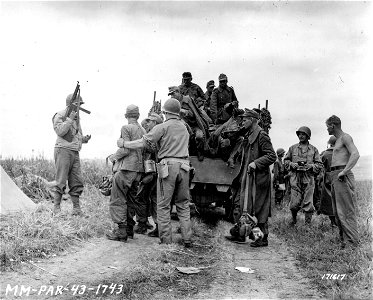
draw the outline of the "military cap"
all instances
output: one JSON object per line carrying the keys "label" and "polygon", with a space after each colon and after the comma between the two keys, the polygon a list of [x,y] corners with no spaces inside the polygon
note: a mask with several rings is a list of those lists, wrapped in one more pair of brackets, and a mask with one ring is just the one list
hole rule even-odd
{"label": "military cap", "polygon": [[182,74],[182,78],[187,79],[188,78],[192,78],[192,76],[190,72],[185,72]]}
{"label": "military cap", "polygon": [[144,120],[150,120],[154,121],[158,124],[162,123],[163,122],[161,117],[157,114],[156,113],[152,113]]}
{"label": "military cap", "polygon": [[126,115],[129,116],[134,116],[139,115],[139,107],[135,105],[131,104],[127,106],[126,111]]}
{"label": "military cap", "polygon": [[241,118],[246,117],[252,117],[258,119],[259,119],[259,115],[256,111],[248,109],[245,108],[245,112],[243,114],[239,115]]}
{"label": "military cap", "polygon": [[180,92],[180,90],[178,86],[170,86],[172,87],[168,87],[169,91],[168,95],[169,95],[175,92]]}
{"label": "military cap", "polygon": [[226,75],[222,73],[223,74],[220,74],[218,78],[220,82],[221,81],[228,80],[227,76]]}
{"label": "military cap", "polygon": [[207,82],[206,88],[210,87],[212,87],[210,86],[215,87],[214,80],[211,80]]}

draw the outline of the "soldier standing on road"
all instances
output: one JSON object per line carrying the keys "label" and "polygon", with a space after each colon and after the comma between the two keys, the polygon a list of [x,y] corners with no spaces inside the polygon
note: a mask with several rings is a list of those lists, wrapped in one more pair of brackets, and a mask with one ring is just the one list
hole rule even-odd
{"label": "soldier standing on road", "polygon": [[[242,145],[242,157],[240,171],[232,183],[233,201],[233,212],[234,222],[237,224],[243,212],[245,204],[244,203],[246,197],[247,201],[247,213],[256,218],[259,227],[264,234],[264,237],[258,239],[249,245],[253,247],[259,247],[268,246],[268,219],[271,214],[271,177],[269,167],[276,161],[276,156],[269,136],[258,124],[259,114],[253,110],[246,110],[242,117],[243,118],[242,125],[248,130],[248,134],[244,138]],[[239,236],[239,233],[235,231],[233,226],[231,230],[232,237],[226,237],[232,241],[245,242],[245,237]]]}
{"label": "soldier standing on road", "polygon": [[337,138],[334,147],[331,166],[332,192],[332,201],[334,214],[336,218],[336,222],[339,228],[342,247],[345,247],[344,236],[346,236],[350,246],[357,246],[359,243],[359,237],[356,213],[356,197],[354,196],[355,186],[355,182],[354,175],[351,170],[356,164],[360,156],[358,150],[353,141],[352,137],[348,134],[342,131],[341,126],[341,121],[339,117],[333,115],[326,120],[327,132],[328,130],[329,135],[333,135]]}
{"label": "soldier standing on road", "polygon": [[233,112],[234,108],[238,108],[238,101],[234,91],[232,87],[227,86],[228,80],[227,76],[224,74],[219,74],[219,86],[213,90],[211,97],[210,110],[210,114],[212,121],[216,124],[222,124],[226,122],[231,116]]}
{"label": "soldier standing on road", "polygon": [[292,215],[292,221],[289,225],[295,225],[297,222],[297,214],[299,210],[303,210],[305,214],[305,223],[309,225],[312,220],[312,216],[315,209],[313,203],[313,196],[315,185],[314,176],[322,170],[322,162],[317,148],[310,144],[309,140],[311,136],[311,130],[305,126],[301,126],[296,132],[300,142],[291,146],[284,159],[285,166],[286,170],[290,172],[291,197],[290,208]]}
{"label": "soldier standing on road", "polygon": [[[150,214],[156,226],[148,235],[152,237],[159,237],[158,229],[157,216],[157,173],[151,173],[144,176],[140,183],[140,190],[142,187],[142,191],[140,193],[140,197],[144,198],[147,204],[147,208],[148,216],[150,212]],[[155,113],[151,113],[145,120],[147,121],[146,128],[147,133],[151,131],[156,125],[163,123],[162,119],[159,115]],[[144,161],[149,159],[155,162],[158,162],[157,155],[157,149],[156,145],[151,145],[151,147],[147,147],[144,154]]]}
{"label": "soldier standing on road", "polygon": [[[72,216],[84,216],[81,209],[79,198],[83,191],[83,180],[81,170],[79,154],[83,143],[87,143],[91,137],[90,135],[83,136],[79,118],[77,112],[73,110],[69,116],[65,117],[66,111],[73,100],[73,94],[69,94],[66,99],[66,108],[53,116],[53,126],[57,136],[54,152],[54,158],[56,169],[56,190],[54,193],[54,206],[53,213],[57,214],[61,212],[60,203],[66,187],[66,183],[68,180],[69,192],[73,206]],[[82,104],[84,103],[80,95],[76,99]]]}
{"label": "soldier standing on road", "polygon": [[[138,228],[146,231],[146,222],[147,218],[146,211],[146,205],[137,198],[138,185],[144,171],[143,164],[143,155],[141,150],[136,150],[119,148],[115,154],[110,158],[114,165],[113,187],[112,187],[109,205],[109,211],[112,221],[118,225],[118,229],[116,229],[106,235],[108,239],[126,242],[128,237],[134,237],[134,232],[133,230],[135,223],[133,219],[135,212],[139,218],[138,223]],[[125,118],[127,119],[129,125],[124,125],[121,129],[121,134],[120,138],[126,141],[132,141],[141,138],[145,132],[138,122],[139,114],[139,108],[135,105],[129,105],[126,110]]]}
{"label": "soldier standing on road", "polygon": [[274,175],[273,179],[273,183],[275,192],[275,204],[279,205],[281,204],[285,194],[285,179],[286,171],[284,166],[283,159],[285,152],[284,148],[280,148],[276,150],[277,158],[277,159],[274,164],[273,171]]}
{"label": "soldier standing on road", "polygon": [[200,86],[192,82],[192,76],[190,72],[184,72],[182,75],[182,83],[179,87],[180,92],[182,95],[191,97],[195,102],[198,108],[202,107],[204,106],[205,98],[203,91]]}
{"label": "soldier standing on road", "polygon": [[318,214],[323,214],[329,216],[332,226],[336,226],[335,217],[333,211],[331,192],[331,168],[332,158],[334,147],[336,140],[335,136],[331,136],[328,142],[329,148],[328,148],[320,154],[324,167],[324,172],[322,180],[321,189],[321,193],[320,202],[318,205]]}
{"label": "soldier standing on road", "polygon": [[163,243],[168,244],[172,242],[172,233],[171,218],[170,214],[172,197],[175,195],[175,204],[180,223],[182,239],[185,247],[191,247],[191,234],[190,209],[189,204],[190,200],[189,187],[189,174],[190,166],[188,149],[189,139],[189,134],[185,125],[180,119],[179,115],[181,107],[178,100],[171,98],[164,103],[163,110],[166,120],[164,123],[157,125],[140,139],[134,141],[122,143],[120,146],[131,149],[137,149],[147,147],[156,143],[158,150],[158,158],[160,162],[157,166],[158,173],[157,192],[157,217],[160,241]]}

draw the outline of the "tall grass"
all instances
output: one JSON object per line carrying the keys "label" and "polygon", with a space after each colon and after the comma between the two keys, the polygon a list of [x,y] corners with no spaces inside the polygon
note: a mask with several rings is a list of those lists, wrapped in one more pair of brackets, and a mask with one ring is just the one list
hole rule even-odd
{"label": "tall grass", "polygon": [[82,204],[83,210],[90,218],[71,217],[72,206],[71,201],[63,201],[62,205],[62,213],[57,217],[52,217],[52,204],[45,201],[40,202],[36,211],[31,213],[19,213],[0,216],[0,246],[1,270],[17,269],[19,264],[24,261],[33,260],[39,258],[44,258],[66,249],[72,245],[92,237],[98,237],[103,235],[105,231],[111,229],[111,223],[109,218],[107,205],[108,199],[101,195],[95,187],[90,186],[84,190],[82,198]]}
{"label": "tall grass", "polygon": [[[276,234],[287,242],[289,249],[297,259],[299,265],[316,286],[329,297],[340,299],[371,299],[373,274],[372,257],[372,181],[361,181],[357,183],[357,190],[356,194],[358,207],[358,216],[359,232],[361,240],[361,244],[357,249],[349,248],[342,249],[340,245],[338,229],[331,227],[329,218],[322,215],[318,216],[314,216],[310,227],[304,225],[304,221],[300,220],[297,226],[291,227],[289,223],[291,216],[289,209],[286,204],[275,210],[271,222],[272,229]],[[321,278],[325,274],[347,274],[343,279],[331,279]]]}

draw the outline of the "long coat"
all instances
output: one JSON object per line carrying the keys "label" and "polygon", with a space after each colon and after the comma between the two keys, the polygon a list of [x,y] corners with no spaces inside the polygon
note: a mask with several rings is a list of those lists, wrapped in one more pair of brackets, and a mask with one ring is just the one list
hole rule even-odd
{"label": "long coat", "polygon": [[[249,214],[253,215],[258,219],[258,223],[266,223],[271,214],[271,182],[270,165],[276,161],[276,154],[271,143],[269,135],[260,127],[256,125],[252,132],[244,140],[242,146],[240,172],[234,180],[232,186],[233,191],[234,207],[233,215],[235,223],[238,221],[243,211],[245,195],[245,189],[247,180],[249,180],[249,184],[247,210]],[[248,166],[253,161],[256,163],[255,176],[247,174]],[[255,198],[253,198],[253,188],[255,184]]]}

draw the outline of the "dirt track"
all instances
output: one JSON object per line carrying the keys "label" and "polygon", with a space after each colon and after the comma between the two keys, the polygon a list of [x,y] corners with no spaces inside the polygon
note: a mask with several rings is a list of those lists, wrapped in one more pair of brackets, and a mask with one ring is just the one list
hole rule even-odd
{"label": "dirt track", "polygon": [[[137,235],[135,240],[130,240],[126,244],[101,238],[93,239],[55,257],[34,263],[45,270],[39,269],[28,264],[23,266],[22,271],[5,273],[1,275],[1,297],[8,299],[75,299],[74,292],[70,289],[75,285],[81,286],[76,292],[82,291],[82,285],[86,285],[86,288],[97,289],[97,284],[105,279],[115,278],[116,274],[129,273],[136,264],[137,259],[146,252],[156,251],[161,249],[157,239],[151,238],[144,235]],[[246,244],[236,244],[223,240],[228,259],[219,263],[214,274],[215,278],[209,289],[200,291],[192,299],[250,299],[289,298],[293,299],[320,298],[320,294],[310,286],[309,282],[305,279],[295,266],[294,260],[289,254],[285,247],[275,236],[270,235],[270,246],[265,248],[253,248]],[[20,294],[20,285],[31,288],[30,296],[15,297],[14,289],[5,296],[5,290],[8,283],[12,286],[19,285],[16,295]],[[57,290],[57,286],[63,286],[67,288],[58,296],[51,296],[51,290],[48,294],[48,288],[52,287],[54,294]],[[234,267],[248,267],[254,270],[254,274],[242,273]],[[162,299],[168,296],[156,293],[153,298]],[[45,288],[39,295],[39,290]]]}

